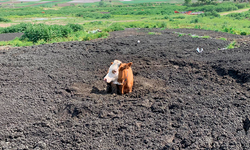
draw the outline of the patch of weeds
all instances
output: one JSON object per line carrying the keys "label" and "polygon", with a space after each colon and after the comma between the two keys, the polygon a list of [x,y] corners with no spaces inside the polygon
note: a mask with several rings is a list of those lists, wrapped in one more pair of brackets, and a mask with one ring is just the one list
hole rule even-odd
{"label": "patch of weeds", "polygon": [[227,38],[224,38],[223,37],[219,38],[220,40],[227,41]]}
{"label": "patch of weeds", "polygon": [[178,35],[179,37],[184,36],[184,34],[179,33]]}
{"label": "patch of weeds", "polygon": [[194,38],[198,38],[200,37],[196,35],[194,35],[190,37]]}
{"label": "patch of weeds", "polygon": [[161,28],[160,30],[163,31],[161,30],[165,30],[165,28]]}
{"label": "patch of weeds", "polygon": [[169,19],[170,17],[169,16],[165,16],[164,19]]}
{"label": "patch of weeds", "polygon": [[209,36],[202,36],[202,38],[206,38],[207,39],[211,37]]}
{"label": "patch of weeds", "polygon": [[197,18],[194,19],[189,22],[192,23],[198,23],[199,21],[199,19]]}
{"label": "patch of weeds", "polygon": [[231,49],[235,48],[236,44],[236,41],[234,41],[230,43],[227,47],[227,49]]}
{"label": "patch of weeds", "polygon": [[197,29],[201,29],[201,26],[199,24],[197,27],[197,25],[193,28]]}
{"label": "patch of weeds", "polygon": [[169,18],[169,21],[174,21],[174,19],[173,18]]}
{"label": "patch of weeds", "polygon": [[161,35],[161,33],[153,32],[148,32],[149,35]]}
{"label": "patch of weeds", "polygon": [[241,32],[240,35],[247,35],[247,32]]}
{"label": "patch of weeds", "polygon": [[155,35],[157,33],[153,32],[148,32],[149,35]]}

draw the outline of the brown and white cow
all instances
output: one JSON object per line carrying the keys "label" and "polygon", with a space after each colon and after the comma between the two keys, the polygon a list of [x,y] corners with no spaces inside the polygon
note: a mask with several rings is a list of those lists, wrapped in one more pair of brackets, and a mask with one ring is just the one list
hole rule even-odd
{"label": "brown and white cow", "polygon": [[119,84],[117,85],[119,85],[119,89],[121,94],[127,93],[131,93],[132,92],[133,82],[133,73],[131,68],[132,62],[128,63],[121,63],[118,70],[119,71],[118,76],[118,80],[117,80]]}

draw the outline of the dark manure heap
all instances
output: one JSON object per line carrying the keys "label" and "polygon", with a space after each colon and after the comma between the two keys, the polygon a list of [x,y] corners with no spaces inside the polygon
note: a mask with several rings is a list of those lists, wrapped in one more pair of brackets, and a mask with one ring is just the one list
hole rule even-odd
{"label": "dark manure heap", "polygon": [[[0,148],[5,149],[113,149],[195,149],[250,149],[250,44],[241,40],[247,37],[209,31],[188,29],[174,30],[130,30],[113,32],[111,38],[85,42],[70,42],[9,49],[0,51],[0,105]],[[115,58],[124,62],[133,62],[132,68],[134,75],[134,88],[132,93],[123,95],[107,94],[105,90],[106,86],[103,80],[110,64]],[[218,40],[220,34],[227,38],[242,42],[239,48],[229,49],[222,49],[229,45],[231,41]],[[197,34],[202,34],[212,37],[208,39],[200,38],[193,38],[188,35],[180,36],[174,32]],[[197,47],[203,48],[202,54],[196,51]],[[156,34],[147,34],[152,31]]]}

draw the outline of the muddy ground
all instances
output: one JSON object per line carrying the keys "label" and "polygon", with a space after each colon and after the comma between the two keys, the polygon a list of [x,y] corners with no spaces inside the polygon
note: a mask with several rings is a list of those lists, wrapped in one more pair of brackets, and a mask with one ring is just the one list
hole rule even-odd
{"label": "muddy ground", "polygon": [[[10,149],[110,149],[114,150],[127,149],[166,149],[219,149],[246,150],[250,149],[250,66],[250,44],[246,37],[210,31],[189,29],[163,30],[154,30],[157,35],[148,35],[149,30],[133,29],[111,33],[111,38],[85,42],[70,42],[10,49],[0,51],[0,115],[0,147],[5,150]],[[123,95],[107,94],[105,90],[106,86],[103,79],[110,64],[115,58],[125,62],[133,62],[134,86],[132,93]],[[239,41],[241,47],[233,49],[223,49],[231,42],[215,39],[221,36],[233,40]],[[212,39],[192,38],[188,35],[180,36],[172,32],[180,32],[201,35],[209,35]],[[197,46],[205,50],[201,53],[196,52]]]}

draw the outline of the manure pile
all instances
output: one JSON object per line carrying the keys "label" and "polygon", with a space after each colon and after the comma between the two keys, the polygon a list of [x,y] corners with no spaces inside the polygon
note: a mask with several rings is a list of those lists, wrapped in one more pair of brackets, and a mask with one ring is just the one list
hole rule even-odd
{"label": "manure pile", "polygon": [[[245,41],[245,37],[210,31],[187,29],[165,30],[130,30],[113,32],[110,38],[85,42],[70,42],[0,50],[0,105],[0,148],[5,149],[109,149],[115,150],[128,149],[220,149],[250,149],[250,44]],[[134,88],[132,94],[118,95],[106,94],[105,89],[106,85],[103,80],[110,64],[115,58],[124,62],[133,62],[132,68],[134,75]],[[241,48],[219,50],[228,46],[231,40],[239,41]],[[173,32],[210,36],[210,39],[198,38],[193,38],[188,35],[180,36]],[[196,51],[197,47],[203,48],[202,54]],[[228,39],[228,41],[218,40],[220,36]],[[155,32],[155,35],[149,35],[148,32]]]}

